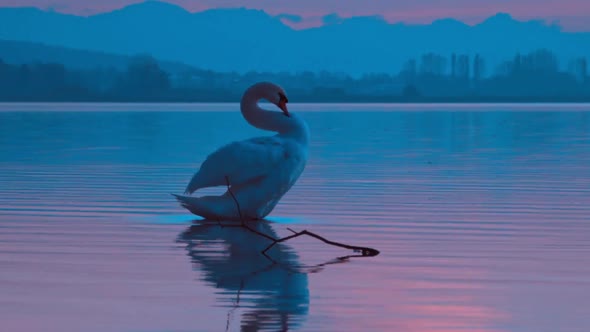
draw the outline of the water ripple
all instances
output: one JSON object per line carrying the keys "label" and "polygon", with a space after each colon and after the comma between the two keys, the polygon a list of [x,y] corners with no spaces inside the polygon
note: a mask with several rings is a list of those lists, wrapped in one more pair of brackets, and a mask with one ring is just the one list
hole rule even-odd
{"label": "water ripple", "polygon": [[[238,114],[231,112],[161,112],[163,105],[147,112],[132,111],[97,112],[101,107],[77,114],[69,104],[67,112],[0,112],[0,320],[14,331],[93,331],[268,330],[339,331],[345,330],[442,332],[447,331],[587,331],[590,308],[590,155],[590,118],[585,107],[577,105],[575,112],[530,111],[525,112],[437,111],[431,107],[427,111],[389,112],[383,104],[370,112],[333,112],[335,105],[322,105],[326,112],[302,112],[313,132],[309,163],[302,177],[269,217],[273,222],[256,226],[277,237],[291,234],[287,228],[312,230],[333,240],[379,248],[380,256],[339,264],[321,265],[347,253],[309,238],[298,238],[272,251],[277,266],[258,253],[268,243],[239,229],[193,222],[196,218],[180,208],[169,193],[181,193],[202,159],[217,145],[263,133],[245,126]],[[303,266],[318,266],[319,273],[296,272]],[[213,124],[222,122],[232,131],[219,131]]]}

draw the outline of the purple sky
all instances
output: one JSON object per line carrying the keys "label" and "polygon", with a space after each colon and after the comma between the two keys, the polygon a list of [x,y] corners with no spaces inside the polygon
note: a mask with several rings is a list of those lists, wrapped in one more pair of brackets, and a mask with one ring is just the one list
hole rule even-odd
{"label": "purple sky", "polygon": [[[289,13],[302,16],[305,20],[299,25],[306,26],[319,24],[321,16],[335,12],[344,17],[363,15],[382,15],[391,22],[397,21],[427,23],[437,18],[452,17],[470,23],[475,23],[498,12],[507,12],[519,19],[543,19],[551,22],[557,20],[567,31],[590,31],[590,0],[415,0],[411,1],[391,0],[276,0],[168,0],[167,2],[178,4],[193,12],[211,8],[243,7],[261,9],[271,14]],[[0,0],[0,6],[35,6],[43,9],[52,8],[60,12],[87,15],[112,10],[133,3],[143,2],[143,0],[110,0],[92,1],[70,0]]]}

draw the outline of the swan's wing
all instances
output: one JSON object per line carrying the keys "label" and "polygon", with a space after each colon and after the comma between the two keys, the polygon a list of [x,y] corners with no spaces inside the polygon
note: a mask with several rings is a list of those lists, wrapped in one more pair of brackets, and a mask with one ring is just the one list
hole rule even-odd
{"label": "swan's wing", "polygon": [[200,188],[226,185],[226,175],[232,186],[237,186],[263,178],[288,157],[286,142],[282,139],[275,136],[269,137],[258,137],[242,141],[231,143],[212,153],[202,164],[199,170],[192,178],[186,189],[186,193],[192,193]]}

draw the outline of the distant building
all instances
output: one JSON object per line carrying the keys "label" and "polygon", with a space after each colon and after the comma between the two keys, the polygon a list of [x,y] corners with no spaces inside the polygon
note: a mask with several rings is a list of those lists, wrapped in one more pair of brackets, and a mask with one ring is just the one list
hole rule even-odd
{"label": "distant building", "polygon": [[587,69],[587,60],[585,57],[581,57],[575,59],[570,62],[569,67],[569,73],[573,76],[575,77],[578,82],[586,82],[588,76]]}
{"label": "distant building", "polygon": [[428,53],[421,56],[420,73],[426,75],[441,76],[445,75],[447,66],[447,62],[444,56],[433,53]]}
{"label": "distant building", "polygon": [[467,55],[459,55],[456,61],[455,74],[454,76],[459,79],[464,80],[468,80],[470,77],[470,69],[469,56]]}
{"label": "distant building", "polygon": [[530,53],[522,58],[522,62],[518,69],[529,72],[557,72],[559,68],[558,60],[555,54],[548,50],[544,49],[541,49]]}
{"label": "distant building", "polygon": [[474,81],[478,81],[482,79],[485,75],[485,66],[484,59],[478,54],[476,54],[473,61],[473,79]]}
{"label": "distant building", "polygon": [[550,51],[545,49],[541,49],[525,55],[517,54],[512,61],[507,61],[501,64],[498,68],[496,74],[501,76],[522,75],[529,75],[532,73],[557,73],[559,70],[559,63],[556,55]]}
{"label": "distant building", "polygon": [[454,52],[451,57],[451,77],[454,78],[456,77],[456,55]]}

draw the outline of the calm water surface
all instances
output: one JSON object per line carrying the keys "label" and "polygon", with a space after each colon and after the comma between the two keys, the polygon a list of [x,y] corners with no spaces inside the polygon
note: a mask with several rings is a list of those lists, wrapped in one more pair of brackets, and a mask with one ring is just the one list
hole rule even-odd
{"label": "calm water surface", "polygon": [[243,230],[198,221],[176,204],[169,193],[180,193],[205,156],[224,143],[266,133],[248,127],[234,105],[2,105],[0,115],[0,319],[2,331],[87,331],[94,332],[219,331],[379,331],[435,332],[468,331],[525,331],[529,332],[590,331],[590,106],[402,106],[292,105],[308,121],[312,131],[310,161],[303,175],[270,216],[270,222],[256,225],[259,231],[275,236],[290,235],[288,228],[313,231],[333,240],[379,248],[381,255],[336,263],[335,258],[351,253],[308,238],[297,238],[271,250],[273,262],[258,253],[269,242]]}

